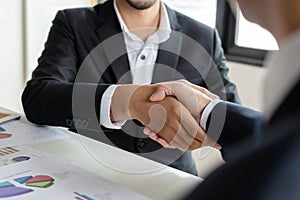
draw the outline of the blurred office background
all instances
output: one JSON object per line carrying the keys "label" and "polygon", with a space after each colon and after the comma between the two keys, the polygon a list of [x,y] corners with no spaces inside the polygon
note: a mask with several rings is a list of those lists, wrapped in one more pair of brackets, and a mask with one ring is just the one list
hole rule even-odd
{"label": "blurred office background", "polygon": [[[22,113],[22,109],[20,97],[26,82],[31,76],[32,71],[37,65],[37,60],[40,55],[53,19],[56,13],[60,9],[95,5],[99,1],[95,0],[0,0],[0,89],[1,95],[0,102],[0,106]],[[277,49],[277,45],[271,35],[266,31],[256,25],[245,20],[236,7],[237,19],[232,22],[227,21],[228,6],[224,6],[224,0],[163,0],[170,6],[214,28],[221,24],[224,27],[234,24],[234,28],[229,31],[223,30],[222,38],[226,44],[225,52],[229,59],[228,64],[230,71],[230,77],[237,85],[243,104],[258,110],[262,110],[263,83],[267,68],[259,66],[262,60],[261,54],[268,50],[273,50]],[[205,149],[200,152],[195,152],[195,158],[200,169],[200,175],[205,176],[216,164],[221,162],[219,152],[209,149]],[[228,47],[227,40],[228,36],[227,32],[231,32],[234,34],[232,46]],[[217,14],[221,9],[224,15]],[[246,55],[255,55],[250,58]]]}

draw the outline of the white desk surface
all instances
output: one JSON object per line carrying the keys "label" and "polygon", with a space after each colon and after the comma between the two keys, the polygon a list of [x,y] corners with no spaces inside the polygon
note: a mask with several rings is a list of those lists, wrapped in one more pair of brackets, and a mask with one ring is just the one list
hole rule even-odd
{"label": "white desk surface", "polygon": [[[66,139],[57,140],[30,145],[31,147],[57,156],[69,160],[74,164],[78,166],[113,182],[124,186],[153,199],[164,200],[173,200],[180,199],[190,192],[194,187],[202,181],[200,178],[150,160],[110,146],[83,136],[81,136],[72,132],[66,131],[66,132],[70,137]],[[0,111],[8,111],[5,109],[0,107]]]}
{"label": "white desk surface", "polygon": [[150,160],[143,158],[122,150],[110,146],[71,132],[67,131],[70,136],[69,138],[65,139],[35,144],[30,146],[39,150],[53,154],[65,159],[69,160],[74,164],[80,167],[111,181],[124,186],[153,199],[172,200],[180,199],[192,190],[197,184],[201,182],[201,179],[197,177]]}

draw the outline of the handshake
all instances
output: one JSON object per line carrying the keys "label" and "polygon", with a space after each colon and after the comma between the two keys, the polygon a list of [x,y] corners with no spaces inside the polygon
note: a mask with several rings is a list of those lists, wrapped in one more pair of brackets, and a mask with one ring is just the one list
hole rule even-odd
{"label": "handshake", "polygon": [[164,147],[169,148],[177,148],[183,151],[192,150],[205,146],[211,146],[221,150],[221,146],[208,137],[203,127],[199,126],[202,113],[206,106],[214,99],[218,99],[219,97],[211,93],[206,89],[191,83],[185,80],[180,80],[148,85],[122,85],[117,87],[112,98],[110,115],[112,121],[116,122],[125,121],[131,119],[139,120],[145,127],[143,132],[153,140],[159,143]]}

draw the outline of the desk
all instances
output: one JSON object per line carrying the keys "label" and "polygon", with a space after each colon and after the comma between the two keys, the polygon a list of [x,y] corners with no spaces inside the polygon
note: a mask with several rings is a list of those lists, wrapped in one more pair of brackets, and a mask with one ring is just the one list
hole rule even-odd
{"label": "desk", "polygon": [[69,160],[74,164],[80,167],[111,181],[129,188],[137,192],[154,199],[171,199],[169,200],[179,199],[184,196],[194,188],[197,184],[201,182],[201,179],[197,177],[150,160],[143,158],[122,150],[110,146],[80,135],[67,131],[66,132],[70,137],[66,139],[58,140],[36,144],[30,146],[36,149],[56,155],[59,157]]}

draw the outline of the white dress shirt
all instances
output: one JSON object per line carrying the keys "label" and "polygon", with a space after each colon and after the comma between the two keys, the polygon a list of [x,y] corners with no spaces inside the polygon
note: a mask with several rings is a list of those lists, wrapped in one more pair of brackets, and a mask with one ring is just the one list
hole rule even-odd
{"label": "white dress shirt", "polygon": [[[160,24],[156,32],[149,36],[145,42],[137,36],[129,31],[119,11],[115,0],[114,1],[114,8],[120,24],[124,36],[124,40],[127,52],[133,83],[134,84],[150,84],[152,81],[154,67],[158,52],[159,44],[167,41],[170,37],[171,32],[171,28],[167,12],[165,5],[161,2],[160,17]],[[100,111],[100,124],[107,128],[114,129],[120,129],[124,122],[120,122],[112,123],[110,117],[110,112],[111,100],[115,90],[119,85],[110,85],[104,93],[102,97]]]}
{"label": "white dress shirt", "polygon": [[[267,57],[265,64],[267,66],[269,66],[269,72],[267,76],[265,81],[264,98],[264,116],[266,120],[269,120],[284,99],[292,90],[294,85],[299,81],[300,71],[299,53],[300,51],[300,29],[293,34],[285,40],[279,51],[275,53],[270,53]],[[206,126],[207,118],[215,105],[222,101],[212,101],[204,110],[202,116],[200,120],[200,124],[204,129]]]}

